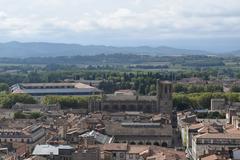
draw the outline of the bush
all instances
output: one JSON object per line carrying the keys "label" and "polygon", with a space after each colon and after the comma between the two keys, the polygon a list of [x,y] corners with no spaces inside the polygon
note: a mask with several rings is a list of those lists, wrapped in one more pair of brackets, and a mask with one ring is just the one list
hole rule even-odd
{"label": "bush", "polygon": [[42,116],[42,114],[38,112],[22,113],[24,112],[15,112],[14,114],[14,118],[17,119],[36,119]]}
{"label": "bush", "polygon": [[28,118],[32,119],[36,119],[42,116],[42,114],[38,112],[32,112],[31,114],[30,112],[30,117]]}
{"label": "bush", "polygon": [[218,113],[220,112],[209,112],[207,113],[197,113],[197,117],[201,119],[225,119],[225,115],[223,114]]}
{"label": "bush", "polygon": [[14,114],[14,118],[17,119],[25,119],[26,117],[26,115],[22,112],[15,112]]}

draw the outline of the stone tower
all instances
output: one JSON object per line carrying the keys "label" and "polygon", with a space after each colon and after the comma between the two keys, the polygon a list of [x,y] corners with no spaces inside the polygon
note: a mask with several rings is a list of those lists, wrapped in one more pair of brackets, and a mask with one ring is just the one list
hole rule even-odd
{"label": "stone tower", "polygon": [[172,94],[173,90],[172,87],[172,83],[169,81],[163,81],[157,80],[157,108],[158,108],[157,112],[159,113],[163,113],[171,115],[172,113],[173,104],[172,99]]}

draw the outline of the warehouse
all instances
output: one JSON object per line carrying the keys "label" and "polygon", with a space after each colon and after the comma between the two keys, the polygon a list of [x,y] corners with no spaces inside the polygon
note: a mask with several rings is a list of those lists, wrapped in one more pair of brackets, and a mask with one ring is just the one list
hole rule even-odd
{"label": "warehouse", "polygon": [[37,96],[56,95],[65,95],[82,96],[95,95],[99,95],[101,92],[102,91],[94,87],[81,83],[19,83],[19,84],[12,85],[10,89],[12,93],[24,93],[29,94],[33,96]]}

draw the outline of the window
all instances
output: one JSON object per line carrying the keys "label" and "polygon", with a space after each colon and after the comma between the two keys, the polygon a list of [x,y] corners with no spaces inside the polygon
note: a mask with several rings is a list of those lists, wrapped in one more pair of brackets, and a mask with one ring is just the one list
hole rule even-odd
{"label": "window", "polygon": [[157,142],[154,142],[154,145],[159,146],[161,145]]}
{"label": "window", "polygon": [[142,111],[143,110],[143,106],[142,105],[138,105],[138,110],[136,111]]}
{"label": "window", "polygon": [[126,107],[127,109],[126,105],[121,105],[121,111],[126,111]]}
{"label": "window", "polygon": [[103,110],[108,111],[109,110],[109,106],[108,105],[104,105]]}
{"label": "window", "polygon": [[168,144],[165,142],[163,142],[161,146],[164,147],[168,147]]}
{"label": "window", "polygon": [[151,142],[146,142],[146,145],[151,145]]}
{"label": "window", "polygon": [[127,109],[129,111],[136,111],[136,109],[135,105],[132,105],[132,104],[128,106]]}
{"label": "window", "polygon": [[116,105],[113,105],[113,109],[114,111],[118,111],[118,105],[114,104]]}
{"label": "window", "polygon": [[133,159],[133,155],[131,154],[129,154],[129,159]]}
{"label": "window", "polygon": [[168,92],[168,89],[166,85],[165,87],[165,94],[169,93]]}
{"label": "window", "polygon": [[124,153],[120,153],[120,158],[124,158]]}
{"label": "window", "polygon": [[116,157],[116,153],[113,153],[113,157]]}

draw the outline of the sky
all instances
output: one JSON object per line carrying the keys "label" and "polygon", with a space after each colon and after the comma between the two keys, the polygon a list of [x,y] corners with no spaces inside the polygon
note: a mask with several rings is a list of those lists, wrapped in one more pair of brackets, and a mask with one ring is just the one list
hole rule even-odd
{"label": "sky", "polygon": [[0,42],[16,41],[29,42],[51,42],[74,43],[89,45],[136,46],[167,46],[179,48],[209,50],[209,51],[222,52],[240,49],[240,0],[0,0]]}

